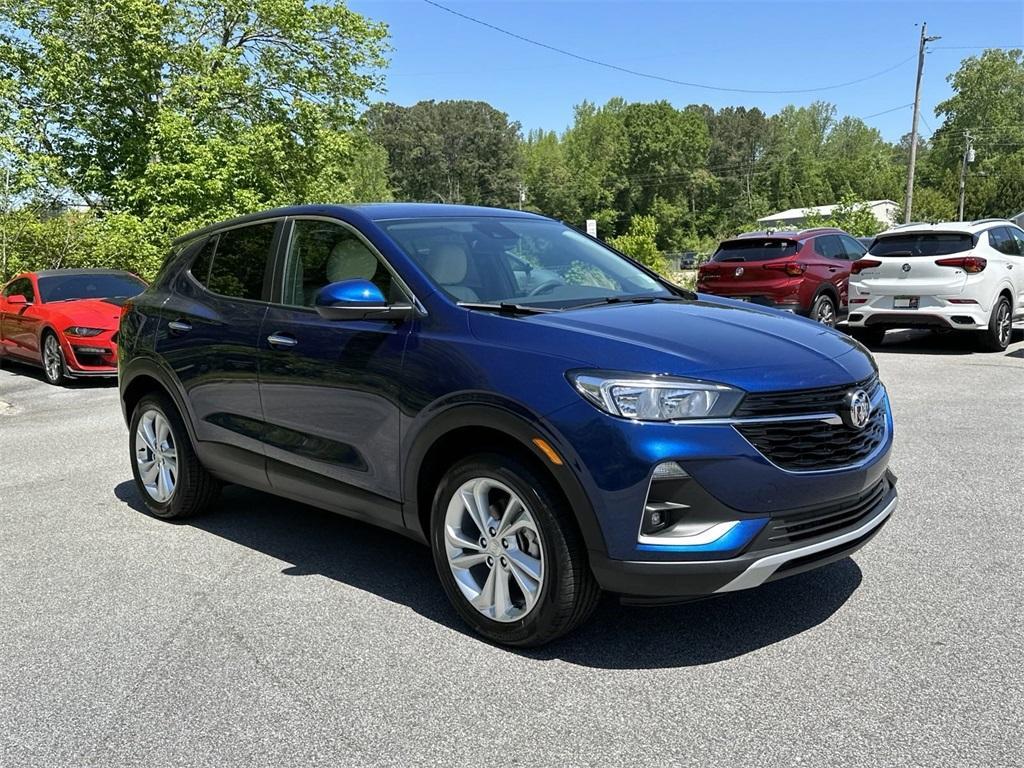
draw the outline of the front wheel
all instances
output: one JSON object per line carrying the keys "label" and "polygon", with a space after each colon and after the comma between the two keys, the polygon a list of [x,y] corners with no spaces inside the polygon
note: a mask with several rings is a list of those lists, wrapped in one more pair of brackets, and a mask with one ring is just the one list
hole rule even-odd
{"label": "front wheel", "polygon": [[142,398],[134,408],[130,426],[130,442],[133,476],[148,511],[155,516],[164,519],[183,519],[199,513],[207,508],[219,492],[219,484],[200,463],[193,449],[185,426],[175,406],[164,396],[153,394]]}
{"label": "front wheel", "polygon": [[483,454],[463,460],[451,468],[440,483],[434,499],[431,522],[431,541],[436,569],[446,593],[461,617],[479,634],[502,644],[521,647],[542,645],[572,630],[588,617],[598,602],[600,591],[587,562],[584,545],[572,515],[548,477],[513,458],[495,454]]}
{"label": "front wheel", "polygon": [[1002,352],[1008,347],[1012,334],[1012,309],[1009,299],[1005,296],[999,296],[992,312],[988,328],[980,333],[979,343],[982,350],[994,352]]}
{"label": "front wheel", "polygon": [[58,340],[54,332],[46,331],[42,340],[42,358],[44,375],[48,383],[57,386],[63,385],[67,380],[65,359]]}

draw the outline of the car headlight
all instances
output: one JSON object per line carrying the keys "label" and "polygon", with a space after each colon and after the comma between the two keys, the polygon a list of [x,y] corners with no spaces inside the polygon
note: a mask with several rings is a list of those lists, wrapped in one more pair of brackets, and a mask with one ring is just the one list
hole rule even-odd
{"label": "car headlight", "polygon": [[91,337],[103,333],[104,329],[79,326],[73,326],[65,329],[65,334],[82,337]]}
{"label": "car headlight", "polygon": [[658,422],[728,417],[745,394],[740,390],[716,383],[675,377],[607,372],[579,371],[568,374],[571,382],[584,397],[602,410],[612,415],[634,420]]}

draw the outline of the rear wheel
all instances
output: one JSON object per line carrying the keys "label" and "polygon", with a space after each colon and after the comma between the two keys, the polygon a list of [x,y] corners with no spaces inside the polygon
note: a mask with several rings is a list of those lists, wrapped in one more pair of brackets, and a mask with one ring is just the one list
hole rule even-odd
{"label": "rear wheel", "polygon": [[997,300],[991,315],[988,329],[980,332],[979,345],[983,351],[999,352],[1004,351],[1009,345],[1012,334],[1012,308],[1009,300],[1005,295],[1001,295]]}
{"label": "rear wheel", "polygon": [[829,327],[835,327],[837,320],[837,311],[835,303],[831,297],[826,294],[819,295],[814,303],[810,314],[810,318],[820,323]]}
{"label": "rear wheel", "polygon": [[64,384],[67,380],[65,359],[56,335],[51,331],[46,331],[42,338],[42,358],[44,375],[48,383],[57,386]]}
{"label": "rear wheel", "polygon": [[851,328],[850,332],[853,337],[864,344],[869,347],[877,347],[882,345],[884,338],[886,332],[884,328],[872,327],[867,327],[863,328]]}
{"label": "rear wheel", "polygon": [[164,519],[183,519],[204,511],[216,497],[219,491],[219,484],[204,468],[195,454],[182,418],[172,403],[163,395],[151,394],[142,398],[134,408],[130,428],[130,442],[133,476],[148,511],[155,516]]}
{"label": "rear wheel", "polygon": [[584,545],[571,513],[547,477],[509,456],[483,454],[460,461],[443,478],[435,495],[431,523],[431,542],[436,568],[447,595],[462,618],[478,633],[496,642],[514,646],[538,646],[570,631],[591,615],[601,593],[588,567]]}

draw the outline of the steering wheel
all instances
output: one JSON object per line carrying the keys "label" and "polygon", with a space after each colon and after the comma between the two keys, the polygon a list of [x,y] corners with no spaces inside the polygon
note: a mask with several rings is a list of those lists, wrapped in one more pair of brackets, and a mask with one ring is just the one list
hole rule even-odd
{"label": "steering wheel", "polygon": [[549,279],[534,287],[527,295],[531,297],[545,293],[564,284],[563,281],[555,279]]}

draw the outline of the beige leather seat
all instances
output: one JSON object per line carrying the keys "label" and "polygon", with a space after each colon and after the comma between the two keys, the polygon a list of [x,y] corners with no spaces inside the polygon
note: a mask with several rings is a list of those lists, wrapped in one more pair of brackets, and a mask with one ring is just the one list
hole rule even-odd
{"label": "beige leather seat", "polygon": [[334,245],[325,265],[325,272],[328,283],[336,282],[349,279],[357,279],[372,280],[376,273],[378,265],[376,257],[358,240],[347,238]]}
{"label": "beige leather seat", "polygon": [[469,264],[468,255],[465,248],[455,243],[449,243],[437,247],[432,250],[427,260],[427,270],[433,279],[438,283],[450,294],[460,300],[474,302],[479,301],[479,296],[473,289],[462,284],[466,278]]}

